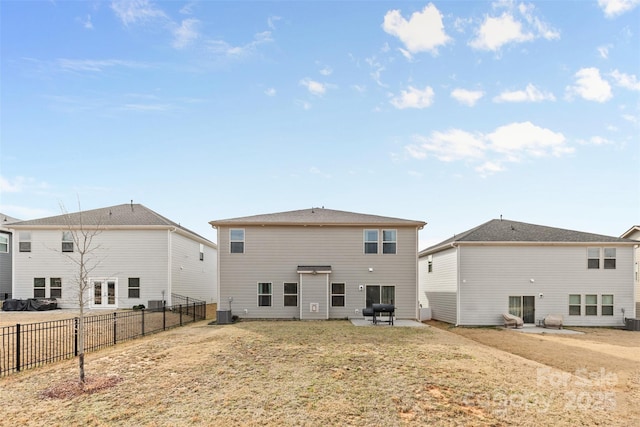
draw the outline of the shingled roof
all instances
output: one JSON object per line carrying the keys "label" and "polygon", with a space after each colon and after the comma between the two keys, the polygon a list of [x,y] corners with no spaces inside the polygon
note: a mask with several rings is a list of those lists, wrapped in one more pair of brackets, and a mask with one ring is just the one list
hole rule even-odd
{"label": "shingled roof", "polygon": [[209,221],[213,227],[228,225],[230,226],[247,225],[321,225],[344,226],[401,226],[422,227],[427,224],[422,221],[417,221],[388,217],[335,210],[322,208],[312,208],[308,209],[298,210],[283,212],[219,220]]}
{"label": "shingled roof", "polygon": [[105,229],[112,228],[134,228],[138,227],[163,228],[170,229],[175,228],[193,235],[208,242],[209,240],[186,228],[177,223],[172,221],[148,208],[140,204],[122,204],[109,207],[102,208],[71,213],[31,220],[21,221],[13,223],[10,226],[17,229],[61,227],[84,225],[85,226],[98,226]]}
{"label": "shingled roof", "polygon": [[590,233],[531,224],[502,219],[494,219],[443,241],[420,252],[421,256],[436,252],[453,244],[492,242],[519,243],[621,243],[637,244],[638,241],[616,237]]}

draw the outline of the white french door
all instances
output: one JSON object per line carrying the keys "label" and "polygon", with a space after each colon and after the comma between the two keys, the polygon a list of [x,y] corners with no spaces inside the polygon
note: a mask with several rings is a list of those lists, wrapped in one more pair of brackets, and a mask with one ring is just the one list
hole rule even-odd
{"label": "white french door", "polygon": [[117,308],[117,279],[91,279],[92,287],[92,308]]}

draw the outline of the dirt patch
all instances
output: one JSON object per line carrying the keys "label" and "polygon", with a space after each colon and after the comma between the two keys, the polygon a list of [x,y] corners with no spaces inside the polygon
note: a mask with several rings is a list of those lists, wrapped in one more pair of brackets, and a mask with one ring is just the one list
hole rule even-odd
{"label": "dirt patch", "polygon": [[69,380],[60,382],[43,391],[40,395],[44,398],[59,399],[71,399],[83,395],[89,395],[112,387],[118,384],[121,380],[121,378],[116,376],[99,376],[95,377],[86,378],[84,383],[79,380]]}
{"label": "dirt patch", "polygon": [[[525,333],[499,328],[486,328],[454,327],[443,322],[429,321],[430,325],[480,343],[562,371],[562,374],[549,369],[538,371],[538,382],[547,383],[560,392],[564,392],[567,399],[573,399],[576,403],[580,398],[584,402],[590,399],[600,407],[601,403],[607,407],[615,406],[618,411],[636,414],[636,419],[640,419],[637,403],[640,396],[640,333],[612,328],[570,328],[584,334],[561,335],[546,333],[539,334]],[[608,391],[609,395],[599,394]]]}
{"label": "dirt patch", "polygon": [[[90,393],[81,393],[70,399],[43,399],[43,393],[55,386],[64,385],[77,376],[77,360],[66,361],[4,377],[0,389],[4,423],[37,426],[45,418],[50,425],[126,426],[131,425],[168,426],[252,425],[270,426],[359,425],[470,425],[474,426],[529,425],[549,425],[562,426],[587,425],[632,426],[640,415],[634,407],[621,404],[619,385],[603,384],[579,387],[575,373],[560,375],[555,367],[512,354],[457,334],[445,328],[356,327],[345,321],[307,322],[242,322],[231,325],[208,326],[205,321],[122,344],[86,355],[87,378],[118,378],[119,382]],[[503,342],[530,339],[515,333],[487,329],[479,332],[491,337],[499,333]],[[627,383],[626,394],[637,395],[640,384]],[[540,370],[548,374],[540,381]]]}

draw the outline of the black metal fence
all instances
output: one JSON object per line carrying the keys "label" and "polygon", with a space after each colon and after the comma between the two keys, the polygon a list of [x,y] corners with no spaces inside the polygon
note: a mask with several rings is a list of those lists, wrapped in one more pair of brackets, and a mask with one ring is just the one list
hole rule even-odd
{"label": "black metal fence", "polygon": [[[79,318],[68,319],[27,324],[17,324],[13,326],[0,327],[0,376],[6,376],[12,373],[77,356],[79,352],[78,330]],[[201,320],[206,319],[206,304],[202,302],[195,302],[188,305],[181,304],[154,310],[125,311],[84,317],[84,353],[98,350],[125,341]]]}

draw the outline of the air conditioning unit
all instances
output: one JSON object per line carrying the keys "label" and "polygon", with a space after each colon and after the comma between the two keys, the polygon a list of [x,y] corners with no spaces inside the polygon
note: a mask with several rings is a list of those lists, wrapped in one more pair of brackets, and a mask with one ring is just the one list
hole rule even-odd
{"label": "air conditioning unit", "polygon": [[625,319],[625,327],[627,330],[634,331],[640,331],[640,319],[626,318]]}
{"label": "air conditioning unit", "polygon": [[164,301],[162,300],[148,300],[148,310],[155,311],[162,311],[164,306]]}
{"label": "air conditioning unit", "polygon": [[231,310],[218,310],[217,312],[216,323],[219,324],[229,324],[233,323],[232,314]]}

